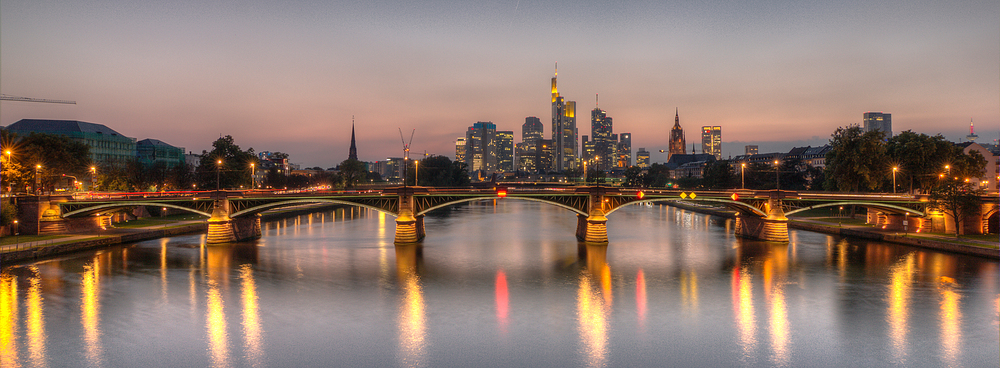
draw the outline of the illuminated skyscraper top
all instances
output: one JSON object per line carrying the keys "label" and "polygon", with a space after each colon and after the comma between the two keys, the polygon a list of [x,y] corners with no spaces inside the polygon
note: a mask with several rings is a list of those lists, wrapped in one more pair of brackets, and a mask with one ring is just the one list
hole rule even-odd
{"label": "illuminated skyscraper top", "polygon": [[972,119],[970,119],[970,133],[966,137],[968,141],[973,142],[977,139],[978,139],[978,134],[977,136],[974,132],[974,125]]}

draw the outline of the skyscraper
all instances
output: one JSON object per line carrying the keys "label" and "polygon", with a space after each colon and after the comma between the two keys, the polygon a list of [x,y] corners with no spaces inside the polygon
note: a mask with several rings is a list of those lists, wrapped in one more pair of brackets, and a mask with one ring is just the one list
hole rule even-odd
{"label": "skyscraper", "polygon": [[514,131],[496,131],[496,153],[497,171],[502,172],[514,172],[514,158],[513,143]]}
{"label": "skyscraper", "polygon": [[465,161],[469,172],[482,171],[485,173],[492,173],[496,172],[497,166],[497,157],[496,126],[491,122],[477,122],[466,131],[466,152]]}
{"label": "skyscraper", "polygon": [[645,168],[649,167],[650,163],[650,152],[643,148],[639,148],[636,154],[636,165],[640,168]]}
{"label": "skyscraper", "polygon": [[712,154],[717,160],[721,158],[721,126],[702,126],[702,152],[706,154]]}
{"label": "skyscraper", "polygon": [[617,146],[617,158],[616,167],[621,168],[626,168],[631,166],[632,162],[631,135],[630,133],[621,133],[619,136],[619,140]]}
{"label": "skyscraper", "polygon": [[614,166],[617,160],[616,153],[616,147],[618,142],[612,140],[613,130],[613,122],[612,118],[607,116],[606,112],[596,105],[592,112],[591,133],[591,139],[593,147],[593,153],[585,153],[586,159],[597,158],[600,169],[607,170]]}
{"label": "skyscraper", "polygon": [[460,162],[465,162],[466,150],[466,138],[462,137],[456,138],[456,152],[455,161]]}
{"label": "skyscraper", "polygon": [[357,152],[355,138],[355,127],[354,118],[352,115],[352,127],[351,142],[349,150],[349,155],[348,159],[351,160],[357,160]]}
{"label": "skyscraper", "polygon": [[679,110],[675,110],[675,124],[670,132],[669,149],[667,160],[669,161],[670,157],[675,154],[686,154],[686,144],[683,129],[679,123]]}
{"label": "skyscraper", "polygon": [[576,159],[578,155],[577,142],[577,133],[575,116],[576,106],[575,101],[566,101],[559,95],[557,87],[557,80],[558,72],[556,68],[555,76],[551,80],[552,106],[552,137],[554,148],[553,169],[557,172],[562,172],[571,167],[575,167]]}
{"label": "skyscraper", "polygon": [[525,118],[525,122],[522,126],[522,142],[517,145],[517,151],[518,169],[531,173],[535,173],[548,170],[548,168],[538,166],[540,152],[539,147],[543,138],[543,125],[538,117],[530,116]]}
{"label": "skyscraper", "polygon": [[865,132],[876,130],[882,130],[885,134],[886,138],[892,137],[891,115],[890,113],[874,112],[867,112],[863,114],[863,128]]}

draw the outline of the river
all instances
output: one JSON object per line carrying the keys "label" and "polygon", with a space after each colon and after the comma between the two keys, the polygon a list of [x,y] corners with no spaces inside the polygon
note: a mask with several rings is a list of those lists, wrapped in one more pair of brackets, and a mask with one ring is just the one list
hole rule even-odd
{"label": "river", "polygon": [[262,239],[233,245],[205,246],[203,233],[123,245],[25,264],[3,265],[0,278],[0,367],[395,367],[585,366],[590,367],[680,366],[689,367],[778,366],[797,367],[896,366],[998,366],[1000,362],[1000,269],[993,260],[794,230],[787,246],[735,238],[732,221],[661,205],[626,207],[608,216],[608,246],[585,245],[575,241],[576,216],[565,209],[538,203],[507,199],[463,204],[434,212],[425,219],[427,237],[421,246],[393,246],[394,218],[372,210],[347,208],[264,223]]}

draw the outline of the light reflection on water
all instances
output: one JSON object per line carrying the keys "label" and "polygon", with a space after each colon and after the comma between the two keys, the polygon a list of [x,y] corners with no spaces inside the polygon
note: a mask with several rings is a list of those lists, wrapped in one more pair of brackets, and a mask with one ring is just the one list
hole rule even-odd
{"label": "light reflection on water", "polygon": [[732,222],[663,206],[624,208],[608,217],[610,245],[580,244],[573,237],[577,218],[565,211],[540,204],[505,201],[468,203],[427,216],[427,238],[422,246],[392,246],[393,218],[372,210],[345,209],[264,223],[262,240],[226,246],[205,246],[203,234],[168,238],[5,268],[0,273],[0,355],[5,367],[64,366],[156,366],[166,361],[179,366],[659,366],[668,361],[684,365],[727,366],[839,366],[924,364],[946,366],[997,366],[1000,299],[997,262],[805,232],[791,232],[788,246],[736,239],[731,233]]}

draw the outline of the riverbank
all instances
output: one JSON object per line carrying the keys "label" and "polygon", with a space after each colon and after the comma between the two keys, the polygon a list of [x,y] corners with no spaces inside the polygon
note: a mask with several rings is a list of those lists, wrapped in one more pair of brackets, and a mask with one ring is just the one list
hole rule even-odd
{"label": "riverbank", "polygon": [[[40,240],[29,240],[41,238],[25,236],[25,242],[15,242],[0,246],[0,266],[15,262],[21,262],[40,259],[78,251],[86,250],[113,245],[187,234],[207,232],[208,225],[204,219],[196,220],[179,220],[175,221],[152,218],[139,220],[144,226],[136,226],[127,223],[100,233],[71,234],[63,236],[51,237],[45,237]],[[270,211],[261,214],[261,220],[266,221],[302,215],[336,208],[343,205],[306,205]],[[18,238],[9,236],[4,239]]]}
{"label": "riverbank", "polygon": [[[932,234],[902,233],[877,229],[869,225],[844,224],[840,223],[836,224],[809,218],[790,218],[788,222],[789,228],[811,231],[848,237],[879,241],[950,252],[989,258],[996,260],[1000,259],[1000,252],[997,242],[990,242],[971,239],[955,238],[951,236]],[[736,213],[715,207],[709,207],[675,202],[668,205],[696,212],[727,218],[734,218]]]}

